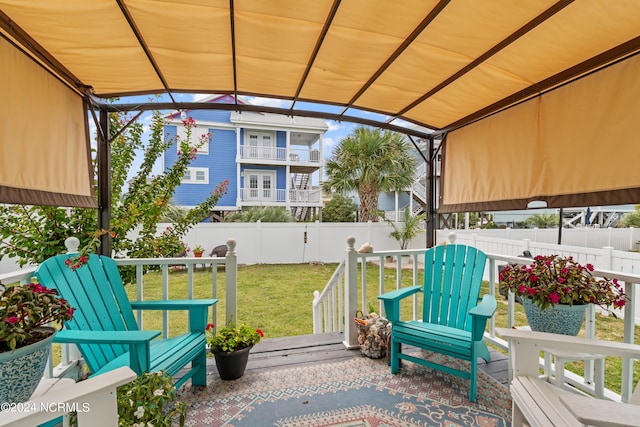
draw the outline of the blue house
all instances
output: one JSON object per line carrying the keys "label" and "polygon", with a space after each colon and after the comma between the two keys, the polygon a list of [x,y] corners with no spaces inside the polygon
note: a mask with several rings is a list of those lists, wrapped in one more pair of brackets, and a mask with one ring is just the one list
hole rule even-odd
{"label": "blue house", "polygon": [[[328,129],[327,123],[321,119],[252,112],[241,112],[218,110],[190,110],[167,115],[164,136],[175,141],[162,158],[164,171],[178,159],[179,146],[175,142],[177,136],[184,140],[187,134],[182,122],[190,116],[197,124],[192,130],[191,142],[195,142],[209,134],[208,141],[198,151],[174,196],[173,203],[179,207],[190,208],[200,204],[224,179],[229,181],[228,193],[221,198],[210,218],[211,222],[220,220],[230,213],[241,211],[253,206],[281,206],[292,212],[296,220],[302,221],[314,218],[319,214],[323,202],[321,188],[323,157],[323,135]],[[234,103],[234,98],[228,94],[211,98],[205,101],[217,103]]]}

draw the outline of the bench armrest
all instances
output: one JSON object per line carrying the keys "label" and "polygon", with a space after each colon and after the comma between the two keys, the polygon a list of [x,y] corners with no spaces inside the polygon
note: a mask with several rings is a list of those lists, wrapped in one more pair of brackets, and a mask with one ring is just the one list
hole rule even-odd
{"label": "bench armrest", "polygon": [[640,420],[640,406],[626,403],[616,402],[572,394],[560,395],[560,401],[571,413],[577,420],[586,425],[591,425],[611,427],[624,427],[634,425]]}
{"label": "bench armrest", "polygon": [[382,300],[384,304],[385,314],[387,318],[392,324],[400,320],[400,301],[405,298],[414,294],[422,290],[422,286],[414,286],[395,290],[378,296],[378,299]]}

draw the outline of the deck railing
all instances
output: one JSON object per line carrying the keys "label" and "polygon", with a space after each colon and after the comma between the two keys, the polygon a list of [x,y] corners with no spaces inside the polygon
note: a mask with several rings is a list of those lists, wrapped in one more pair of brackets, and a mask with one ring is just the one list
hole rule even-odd
{"label": "deck railing", "polygon": [[[367,269],[377,267],[379,272],[377,291],[379,295],[385,291],[385,268],[392,268],[396,270],[395,288],[403,288],[402,278],[410,274],[409,285],[418,285],[418,274],[421,269],[423,249],[360,253],[355,248],[355,238],[349,237],[347,241],[347,252],[346,256],[323,291],[314,293],[314,333],[317,324],[319,332],[344,331],[346,348],[354,348],[358,346],[356,330],[353,319],[359,309],[366,314],[369,304],[367,297]],[[618,317],[624,317],[623,342],[634,343],[637,286],[640,282],[640,275],[595,268],[593,276],[616,279],[622,284],[630,301]],[[487,253],[486,277],[489,283],[489,293],[499,299],[504,298],[498,292],[498,267],[507,263],[528,264],[529,259],[515,256],[492,253]],[[633,390],[633,360],[622,360],[622,385],[621,394],[605,389],[605,398],[627,401]],[[565,371],[565,380],[574,386],[588,393],[594,393],[593,374],[593,360],[587,360],[584,365],[584,371],[582,376]],[[490,320],[488,329],[485,334],[485,339],[502,350],[508,351],[508,343],[495,334],[496,316]],[[596,309],[591,305],[586,312],[586,337],[594,339],[596,330]],[[515,299],[512,293],[507,299],[508,304],[507,327],[514,327]],[[412,319],[419,319],[418,300],[414,295]],[[550,360],[540,361],[547,375],[552,373]],[[378,313],[384,314],[383,305],[378,302]],[[344,308],[339,308],[335,301],[340,301]],[[377,300],[377,295],[371,296]]]}

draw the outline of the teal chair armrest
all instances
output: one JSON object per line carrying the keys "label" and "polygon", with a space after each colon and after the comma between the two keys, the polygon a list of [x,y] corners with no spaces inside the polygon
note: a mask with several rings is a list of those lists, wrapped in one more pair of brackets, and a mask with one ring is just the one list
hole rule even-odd
{"label": "teal chair armrest", "polygon": [[384,304],[385,314],[387,318],[392,324],[400,320],[400,307],[399,305],[401,300],[422,290],[422,286],[413,286],[410,287],[394,290],[378,296],[378,299],[382,300]]}
{"label": "teal chair armrest", "polygon": [[497,303],[495,297],[487,294],[483,296],[482,301],[477,306],[472,308],[469,313],[472,317],[472,337],[474,341],[479,341],[483,339],[484,332],[487,320],[494,314],[497,308]]}
{"label": "teal chair armrest", "polygon": [[185,300],[163,300],[143,301],[131,302],[131,306],[133,309],[152,310],[188,310],[194,307],[199,307],[203,306],[208,307],[217,304],[218,299],[190,299]]}
{"label": "teal chair armrest", "polygon": [[192,300],[167,300],[147,301],[131,302],[132,309],[163,310],[189,310],[189,332],[203,332],[207,326],[208,316],[207,308],[218,303],[218,299],[194,299]]}
{"label": "teal chair armrest", "polygon": [[53,341],[59,343],[90,344],[121,344],[129,346],[129,367],[139,375],[150,370],[150,342],[162,333],[159,331],[92,331],[62,330],[57,333]]}
{"label": "teal chair armrest", "polygon": [[60,330],[56,334],[52,342],[59,343],[88,344],[127,344],[148,342],[159,336],[162,332],[153,330],[145,331],[100,331]]}

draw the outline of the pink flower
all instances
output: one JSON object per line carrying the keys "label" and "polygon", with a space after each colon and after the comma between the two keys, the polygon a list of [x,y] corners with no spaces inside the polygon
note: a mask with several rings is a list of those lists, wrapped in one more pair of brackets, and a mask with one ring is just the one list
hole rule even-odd
{"label": "pink flower", "polygon": [[535,288],[530,287],[530,288],[527,289],[529,294],[531,295],[535,295],[537,292]]}
{"label": "pink flower", "polygon": [[17,318],[19,317],[13,316],[9,317],[5,320],[9,323],[14,324],[18,323],[19,319]]}
{"label": "pink flower", "polygon": [[560,297],[558,293],[556,292],[552,292],[554,293],[549,294],[548,299],[549,297],[549,301],[550,301],[554,304],[558,303],[560,301]]}
{"label": "pink flower", "polygon": [[72,307],[67,310],[67,314],[70,316],[74,316],[73,315],[75,311],[77,309]]}
{"label": "pink flower", "polygon": [[518,288],[519,293],[521,294],[525,294],[526,290],[526,287],[524,285],[520,285]]}
{"label": "pink flower", "polygon": [[539,276],[533,275],[530,276],[530,281],[533,282],[537,282],[539,278],[537,277]]}

